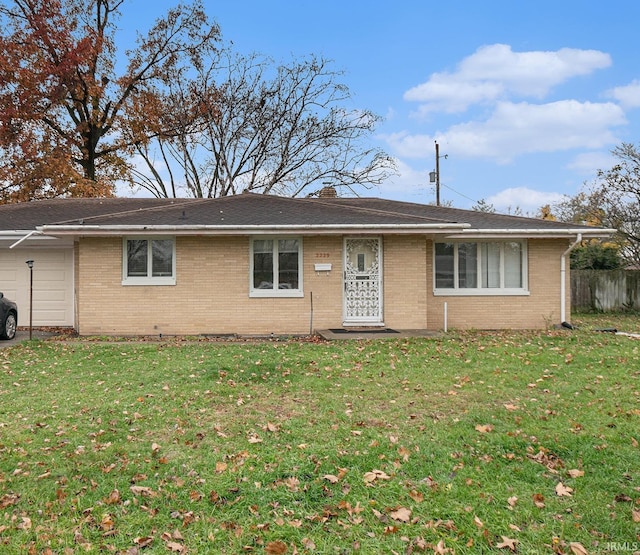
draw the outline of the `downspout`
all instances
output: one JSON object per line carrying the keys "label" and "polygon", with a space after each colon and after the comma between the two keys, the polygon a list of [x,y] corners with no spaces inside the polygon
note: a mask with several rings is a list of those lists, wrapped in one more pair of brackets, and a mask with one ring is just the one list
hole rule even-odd
{"label": "downspout", "polygon": [[578,232],[576,239],[561,255],[561,283],[560,296],[561,294],[560,303],[560,320],[561,324],[566,324],[566,257],[572,250],[582,242],[582,234]]}
{"label": "downspout", "polygon": [[12,249],[20,244],[24,241],[28,239],[32,236],[36,234],[38,235],[42,235],[42,232],[41,232],[37,230],[33,230],[27,234],[11,245],[10,246],[9,248]]}

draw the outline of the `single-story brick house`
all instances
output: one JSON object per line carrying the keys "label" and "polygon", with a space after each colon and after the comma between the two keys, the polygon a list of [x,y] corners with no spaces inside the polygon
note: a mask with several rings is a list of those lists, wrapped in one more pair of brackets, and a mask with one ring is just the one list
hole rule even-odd
{"label": "single-story brick house", "polygon": [[[550,221],[371,198],[324,197],[296,199],[251,193],[216,199],[55,199],[0,206],[0,290],[20,304],[22,326],[28,313],[30,277],[33,281],[33,326],[72,326],[82,335],[304,334],[317,329],[384,326],[395,329],[498,328],[541,328],[567,320],[570,313],[568,252],[581,239],[609,236],[610,230]],[[34,260],[32,271],[24,262]]]}

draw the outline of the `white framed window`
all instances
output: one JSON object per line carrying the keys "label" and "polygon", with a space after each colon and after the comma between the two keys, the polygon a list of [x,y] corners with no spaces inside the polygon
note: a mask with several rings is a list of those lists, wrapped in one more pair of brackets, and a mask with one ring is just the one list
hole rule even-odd
{"label": "white framed window", "polygon": [[436,242],[434,250],[434,295],[528,295],[527,266],[527,241],[494,241],[492,242]]}
{"label": "white framed window", "polygon": [[302,278],[302,239],[293,237],[271,238],[273,237],[251,239],[250,254],[250,297],[303,297]]}
{"label": "white framed window", "polygon": [[175,252],[175,238],[159,237],[125,237],[123,241],[123,285],[175,285],[176,281]]}

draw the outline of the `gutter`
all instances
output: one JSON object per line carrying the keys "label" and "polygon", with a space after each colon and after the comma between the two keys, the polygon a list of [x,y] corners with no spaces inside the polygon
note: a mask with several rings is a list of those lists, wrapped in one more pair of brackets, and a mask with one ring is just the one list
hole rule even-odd
{"label": "gutter", "polygon": [[502,229],[464,229],[446,236],[447,239],[461,239],[480,238],[484,239],[511,237],[524,238],[540,236],[547,238],[560,238],[579,235],[587,237],[608,237],[616,233],[616,229],[602,228],[583,228],[549,229],[533,228],[521,229],[506,228]]}
{"label": "gutter", "polygon": [[560,280],[561,278],[560,287],[561,285],[560,294],[560,321],[563,326],[566,322],[566,257],[572,250],[582,242],[583,237],[581,233],[578,233],[574,242],[562,253],[560,263],[561,263]]}
{"label": "gutter", "polygon": [[113,225],[109,226],[95,225],[47,225],[39,226],[37,230],[40,234],[57,236],[68,235],[97,236],[132,234],[140,234],[147,235],[163,233],[175,235],[244,235],[253,233],[268,234],[276,234],[285,232],[296,233],[310,231],[319,234],[334,234],[342,231],[351,233],[356,232],[378,233],[382,231],[392,231],[398,233],[418,233],[422,231],[437,232],[457,231],[467,229],[470,224],[463,223],[423,224],[381,224],[377,225],[363,224],[331,224],[319,225],[307,224],[285,225],[195,225],[188,226],[180,225]]}

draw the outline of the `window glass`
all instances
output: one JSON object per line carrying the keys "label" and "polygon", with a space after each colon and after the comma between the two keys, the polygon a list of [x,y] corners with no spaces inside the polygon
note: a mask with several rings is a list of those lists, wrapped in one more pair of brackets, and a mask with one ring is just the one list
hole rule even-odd
{"label": "window glass", "polygon": [[477,262],[478,258],[477,253],[477,243],[462,243],[458,245],[458,270],[459,288],[476,288],[478,284],[477,281]]}
{"label": "window glass", "polygon": [[506,242],[496,241],[492,242],[435,243],[435,289],[469,290],[474,288],[481,295],[480,290],[495,289],[524,289],[526,285],[526,243],[517,241]]}
{"label": "window glass", "polygon": [[482,278],[481,287],[488,288],[500,288],[500,243],[483,243],[480,245],[481,249],[481,272]]}
{"label": "window glass", "polygon": [[278,240],[278,289],[298,289],[298,239]]}
{"label": "window glass", "polygon": [[147,240],[139,239],[127,241],[127,277],[147,277],[148,271]]}
{"label": "window glass", "polygon": [[509,242],[504,245],[504,271],[505,275],[504,280],[504,288],[519,288],[523,287],[523,276],[522,245],[517,242]]}
{"label": "window glass", "polygon": [[273,262],[273,240],[255,240],[253,243],[253,287],[256,289],[274,289]]}
{"label": "window glass", "polygon": [[152,275],[155,277],[165,277],[173,275],[173,240],[152,240]]}
{"label": "window glass", "polygon": [[435,248],[435,274],[436,288],[454,288],[454,244],[450,243],[436,243]]}

